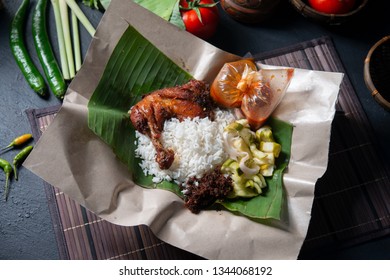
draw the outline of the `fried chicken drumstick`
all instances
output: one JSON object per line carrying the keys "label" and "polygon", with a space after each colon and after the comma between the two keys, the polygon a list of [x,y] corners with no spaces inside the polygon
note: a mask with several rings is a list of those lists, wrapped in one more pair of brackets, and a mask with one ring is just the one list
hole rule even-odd
{"label": "fried chicken drumstick", "polygon": [[165,121],[172,118],[176,118],[181,121],[186,118],[193,118],[198,117],[203,118],[207,117],[212,118],[213,101],[210,97],[208,85],[202,81],[195,80],[191,80],[184,85],[157,90],[144,96],[136,105],[131,108],[130,113],[130,119],[136,130],[150,138],[156,150],[156,161],[161,169],[168,169],[172,164],[174,160],[174,150],[163,147],[160,139],[163,129]]}

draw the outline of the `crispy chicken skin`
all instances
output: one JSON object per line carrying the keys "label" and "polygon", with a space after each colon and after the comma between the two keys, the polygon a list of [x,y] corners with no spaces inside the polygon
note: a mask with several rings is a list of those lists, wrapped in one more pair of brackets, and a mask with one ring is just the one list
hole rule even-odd
{"label": "crispy chicken skin", "polygon": [[209,88],[207,84],[202,81],[192,80],[183,85],[158,90],[146,95],[134,106],[130,109],[130,119],[136,130],[150,138],[156,150],[156,160],[161,169],[168,169],[172,164],[174,160],[174,150],[163,147],[160,139],[163,129],[165,121],[171,118],[176,118],[181,121],[186,118],[194,118],[198,116],[202,118],[208,117],[212,119],[212,113],[214,106],[213,102],[210,97]]}

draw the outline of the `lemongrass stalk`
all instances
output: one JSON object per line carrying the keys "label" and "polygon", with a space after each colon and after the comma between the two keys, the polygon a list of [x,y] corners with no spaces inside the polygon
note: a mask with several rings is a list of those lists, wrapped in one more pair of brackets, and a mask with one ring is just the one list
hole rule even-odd
{"label": "lemongrass stalk", "polygon": [[78,20],[75,14],[72,9],[71,13],[72,23],[73,47],[74,47],[75,63],[75,68],[76,72],[80,70],[81,66],[81,58],[80,41],[78,24]]}
{"label": "lemongrass stalk", "polygon": [[56,28],[57,33],[60,56],[61,68],[63,76],[65,80],[69,80],[70,78],[69,70],[65,48],[64,36],[63,31],[61,17],[60,9],[59,4],[59,0],[51,0],[52,5],[53,7],[55,20]]}
{"label": "lemongrass stalk", "polygon": [[78,5],[75,1],[76,0],[64,0],[66,1],[68,5],[75,14],[82,24],[90,34],[93,37],[96,31],[95,29],[90,22]]}
{"label": "lemongrass stalk", "polygon": [[74,61],[73,54],[72,46],[70,29],[69,20],[68,7],[65,0],[59,0],[61,16],[62,25],[63,29],[65,45],[65,48],[69,70],[70,78],[73,78],[75,75]]}

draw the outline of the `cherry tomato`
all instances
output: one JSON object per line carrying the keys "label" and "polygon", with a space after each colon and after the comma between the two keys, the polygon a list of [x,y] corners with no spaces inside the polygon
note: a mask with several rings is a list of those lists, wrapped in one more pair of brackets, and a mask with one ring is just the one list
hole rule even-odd
{"label": "cherry tomato", "polygon": [[180,0],[179,4],[180,6],[180,12],[185,26],[187,31],[202,39],[208,39],[213,36],[217,29],[219,21],[219,14],[217,9],[216,4],[213,0]]}
{"label": "cherry tomato", "polygon": [[355,6],[356,0],[308,0],[310,6],[314,9],[320,12],[330,14],[341,14],[350,12],[353,8]]}

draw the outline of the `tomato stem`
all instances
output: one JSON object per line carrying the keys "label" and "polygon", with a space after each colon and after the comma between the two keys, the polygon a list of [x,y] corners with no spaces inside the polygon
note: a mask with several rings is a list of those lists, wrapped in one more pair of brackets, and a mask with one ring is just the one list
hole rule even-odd
{"label": "tomato stem", "polygon": [[179,5],[179,8],[182,10],[188,11],[193,10],[195,11],[198,17],[199,20],[203,25],[202,18],[200,11],[200,8],[211,8],[217,5],[220,2],[208,3],[200,3],[201,0],[186,0],[187,6],[188,7],[184,7],[181,5]]}

